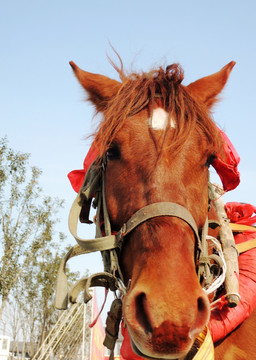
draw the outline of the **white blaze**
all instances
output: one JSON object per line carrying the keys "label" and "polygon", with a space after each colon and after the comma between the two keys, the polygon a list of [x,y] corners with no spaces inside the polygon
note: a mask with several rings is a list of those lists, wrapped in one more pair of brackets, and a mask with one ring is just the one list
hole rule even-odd
{"label": "white blaze", "polygon": [[173,118],[169,118],[169,114],[162,108],[160,108],[160,107],[153,110],[152,117],[149,121],[150,126],[155,130],[165,130],[168,124],[168,120],[169,120],[171,128],[175,128],[175,121]]}

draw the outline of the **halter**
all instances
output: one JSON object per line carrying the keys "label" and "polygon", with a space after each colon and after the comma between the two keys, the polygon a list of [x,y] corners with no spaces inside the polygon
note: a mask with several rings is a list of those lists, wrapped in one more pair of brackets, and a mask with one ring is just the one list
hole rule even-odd
{"label": "halter", "polygon": [[[216,227],[216,223],[208,221],[207,216],[205,223],[201,232],[199,233],[196,223],[191,213],[184,207],[176,203],[170,202],[159,202],[150,204],[140,209],[132,215],[116,234],[112,233],[110,220],[106,202],[105,182],[106,159],[105,155],[100,163],[97,158],[87,171],[83,184],[72,206],[69,217],[69,230],[76,240],[78,244],[71,248],[63,260],[58,273],[55,304],[55,307],[59,309],[66,309],[69,301],[74,304],[80,292],[84,290],[84,302],[87,303],[92,297],[90,293],[90,287],[100,286],[115,292],[119,289],[120,295],[125,295],[127,290],[125,286],[119,263],[119,256],[126,236],[143,223],[153,218],[165,216],[174,217],[180,219],[190,226],[194,234],[196,242],[196,264],[198,268],[198,275],[199,281],[203,278],[207,293],[211,293],[214,287],[210,284],[213,282],[213,272],[212,261],[221,268],[223,264],[224,258],[216,254],[209,255],[208,250],[208,226]],[[101,250],[104,266],[104,272],[94,274],[87,278],[83,278],[76,282],[69,292],[68,289],[67,278],[65,274],[66,263],[71,257]],[[116,340],[118,336],[118,330],[122,315],[122,302],[120,298],[116,298],[112,304],[106,324],[104,345],[111,350],[112,359]],[[95,198],[92,205],[97,208],[96,219],[96,239],[86,239],[80,238],[77,234],[77,227],[79,220],[83,223],[93,223],[89,219],[89,214],[93,197]],[[224,273],[224,277],[215,289],[221,285],[225,277]],[[230,302],[234,303],[233,294]],[[236,305],[240,299],[235,298]],[[104,231],[101,228],[103,219]],[[221,248],[219,254],[222,253]]]}
{"label": "halter", "polygon": [[[174,217],[180,219],[189,225],[194,234],[196,242],[196,261],[198,264],[198,278],[204,277],[206,284],[210,284],[212,281],[210,258],[208,254],[207,236],[208,228],[208,219],[206,218],[205,224],[200,234],[195,221],[191,213],[184,207],[176,203],[170,202],[159,202],[150,204],[140,209],[131,216],[129,220],[125,223],[117,233],[113,234],[106,203],[105,184],[105,178],[106,160],[104,155],[101,163],[96,159],[87,172],[82,186],[72,206],[69,217],[69,228],[71,233],[77,241],[78,245],[74,246],[67,254],[63,260],[58,274],[58,278],[55,304],[57,308],[62,309],[67,308],[68,301],[75,302],[80,291],[84,290],[84,297],[85,303],[91,299],[89,288],[93,286],[101,286],[109,288],[113,291],[119,290],[122,294],[126,294],[126,289],[123,283],[123,278],[119,263],[118,255],[122,249],[125,237],[141,224],[153,218],[165,216]],[[89,252],[101,251],[104,265],[104,272],[98,273],[86,278],[79,280],[70,291],[68,296],[67,285],[67,281],[65,273],[65,267],[68,260],[73,257],[82,254],[91,253]],[[86,223],[92,223],[89,219],[89,213],[91,205],[91,200],[94,195],[93,207],[97,208],[96,219],[96,239],[86,239],[80,238],[77,234],[77,226],[79,221]],[[221,264],[221,260],[214,254],[214,261]],[[101,230],[102,218],[104,226],[104,231]]]}

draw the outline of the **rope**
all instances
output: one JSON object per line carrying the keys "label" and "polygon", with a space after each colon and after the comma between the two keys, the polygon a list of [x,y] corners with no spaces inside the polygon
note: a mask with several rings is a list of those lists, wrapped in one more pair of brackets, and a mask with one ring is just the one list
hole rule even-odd
{"label": "rope", "polygon": [[107,294],[108,296],[109,289],[105,288],[105,297],[101,308],[96,317],[89,325],[90,328],[94,327],[98,320],[103,310],[107,299]]}
{"label": "rope", "polygon": [[217,260],[219,259],[213,255],[209,255],[209,259],[212,256],[213,260],[215,260],[215,262],[218,262],[218,266],[220,267],[221,271],[220,275],[213,281],[211,285],[204,289],[208,295],[214,292],[224,283],[227,269],[226,263],[222,249],[220,244],[218,240],[215,238],[211,236],[207,235],[206,237],[207,241],[211,241],[214,245],[214,249],[218,252],[218,256],[221,260],[222,261]]}

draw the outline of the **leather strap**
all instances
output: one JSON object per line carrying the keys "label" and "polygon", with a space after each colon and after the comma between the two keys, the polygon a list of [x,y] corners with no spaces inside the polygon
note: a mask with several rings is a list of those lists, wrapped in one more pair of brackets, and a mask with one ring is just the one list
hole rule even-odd
{"label": "leather strap", "polygon": [[84,302],[87,303],[92,297],[89,291],[90,287],[105,287],[106,289],[110,289],[111,291],[115,291],[118,289],[118,285],[117,278],[111,274],[109,273],[103,272],[99,272],[101,273],[96,273],[92,275],[89,277],[85,277],[79,280],[74,284],[69,293],[69,299],[71,303],[75,303],[80,292],[84,290]]}
{"label": "leather strap", "polygon": [[118,247],[118,242],[115,235],[111,235],[99,237],[91,239],[84,239],[79,237],[77,233],[77,227],[82,206],[80,203],[80,195],[78,194],[70,210],[68,223],[69,225],[69,229],[71,233],[79,245],[84,249],[84,253],[88,253],[98,251],[103,251],[111,249]]}
{"label": "leather strap", "polygon": [[256,227],[252,226],[246,225],[235,223],[230,223],[230,226],[233,232],[238,232],[251,231],[256,232]]}
{"label": "leather strap", "polygon": [[84,253],[88,253],[96,251],[103,251],[122,247],[123,238],[142,223],[150,219],[161,216],[168,216],[180,218],[188,224],[192,229],[195,235],[199,246],[200,244],[200,238],[198,233],[197,226],[194,219],[188,210],[182,206],[178,204],[170,202],[162,202],[150,204],[139,210],[125,223],[116,235],[109,235],[92,239],[82,239],[77,234],[77,226],[81,209],[80,200],[80,196],[78,195],[75,200],[70,211],[69,218],[69,230],[78,243],[85,251]]}
{"label": "leather strap", "polygon": [[[236,243],[236,247],[239,253],[240,254],[247,251],[252,249],[256,247],[256,237],[255,239],[251,239],[247,241],[237,244]],[[242,224],[234,223],[230,223],[230,226],[233,232],[237,232],[242,233],[248,231],[252,232],[256,232],[256,227]]]}
{"label": "leather strap", "polygon": [[65,273],[65,270],[67,261],[73,257],[86,253],[86,251],[78,245],[76,245],[70,249],[62,261],[58,271],[56,287],[55,306],[58,309],[63,310],[67,308],[68,302],[68,284],[67,277]]}
{"label": "leather strap", "polygon": [[123,240],[123,238],[127,235],[139,225],[144,222],[150,219],[161,216],[167,216],[176,217],[183,220],[190,226],[194,233],[198,243],[199,248],[200,246],[200,238],[198,233],[197,226],[193,217],[187,209],[180,205],[176,203],[168,202],[160,202],[158,203],[153,203],[144,207],[139,210],[124,224],[120,230],[116,235],[119,243],[119,247],[121,247]]}
{"label": "leather strap", "polygon": [[242,243],[236,244],[236,247],[239,253],[240,254],[247,251],[252,249],[255,248],[256,248],[256,239],[253,239],[246,241]]}

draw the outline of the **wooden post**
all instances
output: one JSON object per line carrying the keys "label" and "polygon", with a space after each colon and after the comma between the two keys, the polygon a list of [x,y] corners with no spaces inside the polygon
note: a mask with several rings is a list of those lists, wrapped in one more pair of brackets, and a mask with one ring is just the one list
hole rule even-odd
{"label": "wooden post", "polygon": [[210,197],[219,219],[220,223],[220,228],[219,235],[222,248],[227,267],[225,282],[225,288],[227,296],[228,306],[230,307],[234,307],[238,305],[240,299],[239,292],[239,282],[238,278],[239,274],[238,259],[238,253],[231,228],[229,224],[229,220],[225,211],[224,204],[222,198],[223,189],[219,185],[211,184],[209,186]]}

